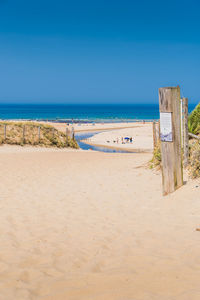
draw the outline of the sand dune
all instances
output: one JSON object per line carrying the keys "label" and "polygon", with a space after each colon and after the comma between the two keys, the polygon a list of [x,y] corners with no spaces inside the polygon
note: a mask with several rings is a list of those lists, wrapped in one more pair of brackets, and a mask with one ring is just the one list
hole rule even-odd
{"label": "sand dune", "polygon": [[197,181],[190,181],[175,193],[164,198],[161,192],[161,176],[145,167],[146,162],[150,159],[151,154],[108,154],[89,151],[29,150],[25,148],[14,148],[8,152],[3,146],[0,150],[0,215],[1,221],[0,234],[0,300],[40,299],[45,300],[192,300],[200,299],[199,275],[200,232],[195,230],[200,224],[200,193]]}

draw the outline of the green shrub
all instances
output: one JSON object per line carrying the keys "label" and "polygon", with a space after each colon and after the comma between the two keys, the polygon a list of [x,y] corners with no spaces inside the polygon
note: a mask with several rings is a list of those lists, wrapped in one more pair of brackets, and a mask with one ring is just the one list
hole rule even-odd
{"label": "green shrub", "polygon": [[200,102],[191,113],[189,116],[188,121],[188,128],[189,132],[198,135],[196,134],[200,134]]}
{"label": "green shrub", "polygon": [[190,150],[189,155],[190,153],[189,159],[189,163],[188,167],[189,173],[192,178],[195,178],[200,177],[200,145],[198,141],[197,141],[190,146]]}

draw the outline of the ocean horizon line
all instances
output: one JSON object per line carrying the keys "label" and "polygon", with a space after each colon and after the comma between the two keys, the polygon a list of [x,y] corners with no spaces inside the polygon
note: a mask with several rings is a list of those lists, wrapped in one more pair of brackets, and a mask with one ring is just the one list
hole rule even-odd
{"label": "ocean horizon line", "polygon": [[[108,120],[112,121],[124,121],[133,122],[137,120],[155,120],[159,119],[159,104],[122,104],[118,105],[112,104],[86,104],[88,105],[80,104],[75,104],[71,105],[67,104],[18,104],[0,104],[0,120],[41,120],[45,121],[47,120],[56,121],[61,120],[70,122],[73,120],[83,121],[108,122]],[[189,113],[194,109],[195,105],[189,103]]]}
{"label": "ocean horizon line", "polygon": [[24,102],[12,102],[6,103],[2,102],[1,104],[0,102],[0,106],[15,106],[13,105],[20,106],[24,105],[27,106],[157,106],[160,104],[158,103],[148,103],[150,102],[142,103],[137,102],[133,103],[99,103],[86,103],[88,102],[80,103],[67,103],[41,102],[26,103]]}

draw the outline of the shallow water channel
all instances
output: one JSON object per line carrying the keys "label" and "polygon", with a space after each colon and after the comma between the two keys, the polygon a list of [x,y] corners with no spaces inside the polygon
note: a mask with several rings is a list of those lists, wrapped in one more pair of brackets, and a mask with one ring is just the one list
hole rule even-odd
{"label": "shallow water channel", "polygon": [[77,141],[80,148],[84,150],[91,150],[103,152],[112,153],[134,153],[132,152],[131,152],[123,150],[109,148],[101,146],[95,146],[87,144],[81,141],[82,140],[89,138],[90,138],[94,135],[103,131],[97,131],[95,132],[84,132],[76,133],[75,135],[76,141]]}

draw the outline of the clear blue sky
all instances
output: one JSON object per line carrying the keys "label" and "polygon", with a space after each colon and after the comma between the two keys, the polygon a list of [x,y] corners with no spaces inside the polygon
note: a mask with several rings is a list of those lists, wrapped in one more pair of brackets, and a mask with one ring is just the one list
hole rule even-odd
{"label": "clear blue sky", "polygon": [[200,98],[200,2],[192,0],[174,1],[111,0],[0,0],[0,103],[18,102],[29,103],[136,103],[148,102],[156,103],[158,99],[158,87],[180,85],[183,96],[189,97],[190,102],[198,102]]}

